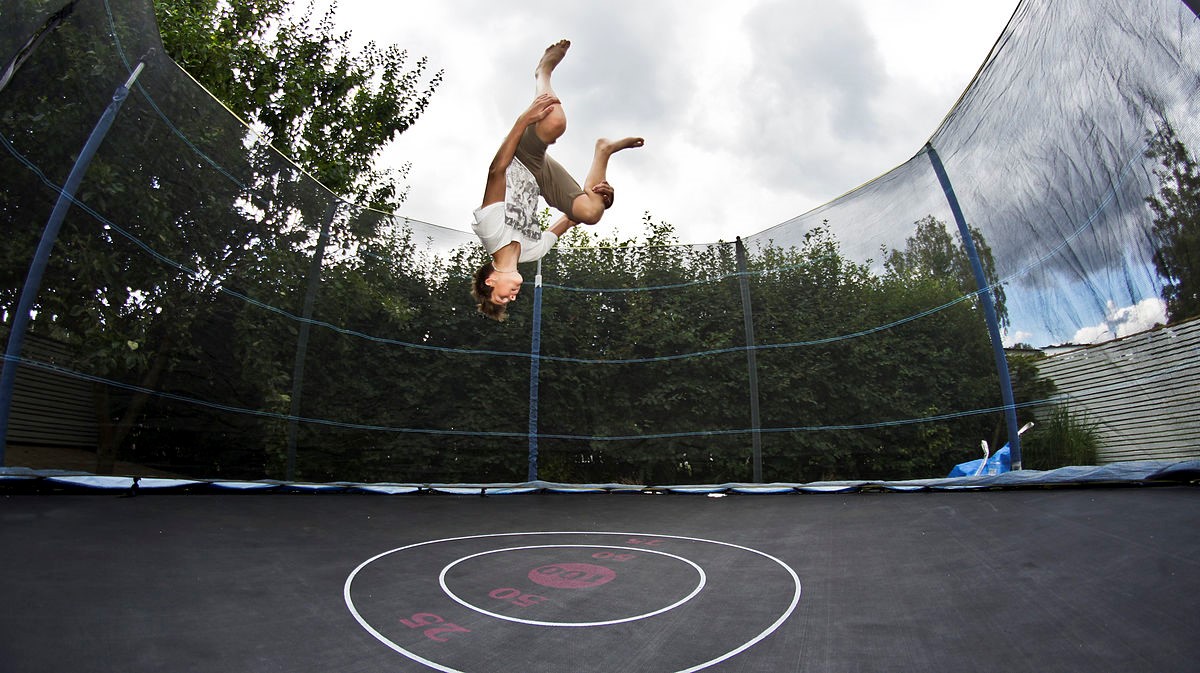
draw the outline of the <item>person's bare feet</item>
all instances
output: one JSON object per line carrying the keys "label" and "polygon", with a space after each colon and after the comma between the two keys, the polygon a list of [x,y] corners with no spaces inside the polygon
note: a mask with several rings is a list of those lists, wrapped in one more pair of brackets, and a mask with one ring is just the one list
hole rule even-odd
{"label": "person's bare feet", "polygon": [[625,149],[641,147],[644,145],[644,139],[640,137],[629,137],[617,140],[611,140],[604,138],[597,139],[595,148],[596,152],[610,155],[618,151]]}
{"label": "person's bare feet", "polygon": [[535,78],[548,77],[565,56],[570,44],[569,40],[564,39],[547,47],[535,69]]}

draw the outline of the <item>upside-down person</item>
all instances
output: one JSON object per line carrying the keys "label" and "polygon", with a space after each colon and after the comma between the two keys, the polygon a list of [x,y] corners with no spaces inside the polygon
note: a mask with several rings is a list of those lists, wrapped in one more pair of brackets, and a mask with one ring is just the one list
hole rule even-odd
{"label": "upside-down person", "polygon": [[[623,149],[643,146],[643,138],[629,137],[615,141],[602,138],[596,141],[593,159],[582,188],[560,164],[547,154],[547,148],[566,132],[566,116],[560,101],[551,87],[551,75],[571,44],[564,39],[546,49],[535,69],[536,98],[520,116],[506,136],[489,167],[482,204],[475,212],[474,230],[492,259],[475,271],[472,294],[481,313],[500,322],[506,318],[508,305],[518,296],[523,280],[517,269],[518,264],[537,260],[546,254],[563,234],[578,223],[596,224],[613,202],[615,192],[606,180],[607,165],[612,154]],[[538,195],[563,214],[554,224],[542,231],[536,217]]]}

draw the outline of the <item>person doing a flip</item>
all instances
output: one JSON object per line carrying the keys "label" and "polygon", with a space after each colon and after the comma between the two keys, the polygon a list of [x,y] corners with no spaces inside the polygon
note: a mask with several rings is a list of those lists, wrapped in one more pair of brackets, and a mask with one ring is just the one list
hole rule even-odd
{"label": "person doing a flip", "polygon": [[[561,102],[552,89],[551,75],[568,50],[571,42],[562,40],[546,48],[535,69],[536,97],[507,134],[489,166],[482,204],[474,213],[473,227],[491,258],[475,272],[471,292],[481,313],[500,322],[507,318],[507,307],[519,294],[523,280],[517,268],[518,264],[541,259],[565,232],[578,223],[595,224],[612,204],[615,192],[605,179],[609,159],[616,151],[643,146],[641,137],[629,137],[618,140],[597,139],[592,162],[582,188],[560,164],[547,154],[547,149],[566,131],[566,117]],[[542,231],[536,216],[538,195],[563,214],[554,224]]]}

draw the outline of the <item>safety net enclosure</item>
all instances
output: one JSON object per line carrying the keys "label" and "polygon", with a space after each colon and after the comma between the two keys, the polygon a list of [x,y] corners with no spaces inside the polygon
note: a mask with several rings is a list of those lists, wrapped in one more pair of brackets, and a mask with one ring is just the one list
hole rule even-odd
{"label": "safety net enclosure", "polygon": [[[1,303],[5,315],[7,465],[28,446],[87,448],[103,473],[118,464],[191,478],[377,482],[555,482],[664,484],[930,478],[979,455],[980,442],[1023,450],[1024,467],[1051,468],[1082,459],[1055,455],[1070,437],[1106,432],[1121,409],[1086,418],[1071,401],[1133,389],[1161,391],[1163,409],[1195,409],[1197,293],[1194,165],[1200,26],[1188,4],[1174,0],[1021,1],[977,76],[925,145],[914,138],[914,158],[829,203],[784,223],[730,223],[741,239],[682,246],[670,225],[646,220],[644,240],[625,245],[573,235],[523,275],[543,282],[503,325],[477,316],[467,290],[484,253],[471,232],[377,212],[340,198],[261,140],[175,64],[163,50],[150,0],[11,0],[0,11],[0,139]],[[1066,389],[1038,368],[1043,346],[1111,340],[1168,321],[1187,338],[1136,336],[1159,350],[1132,351],[1140,359],[1171,363],[1164,369],[1102,367],[1102,383]],[[1200,431],[1181,412],[1165,419],[1133,421],[1150,429],[1121,448],[1123,460],[1195,458]],[[1037,421],[1019,444],[1017,427]]]}

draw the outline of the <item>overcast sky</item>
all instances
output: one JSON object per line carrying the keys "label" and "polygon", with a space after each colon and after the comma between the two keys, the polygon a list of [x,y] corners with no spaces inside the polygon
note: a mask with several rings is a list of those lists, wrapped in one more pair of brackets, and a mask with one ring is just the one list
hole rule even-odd
{"label": "overcast sky", "polygon": [[821,205],[916,155],[971,79],[1015,9],[1018,0],[841,0],[837,2],[806,0],[610,0],[606,2],[459,0],[382,3],[375,0],[340,0],[336,16],[339,26],[352,32],[355,43],[395,44],[445,72],[445,79],[422,118],[382,154],[385,165],[411,164],[408,199],[399,215],[467,232],[482,193],[486,168],[505,133],[533,96],[532,69],[545,46],[564,37],[573,43],[553,82],[568,114],[568,132],[550,151],[582,183],[596,137],[644,136],[646,147],[615,155],[608,171],[618,199],[596,231],[635,238],[644,212],[674,225],[682,243],[704,243],[757,232]]}

